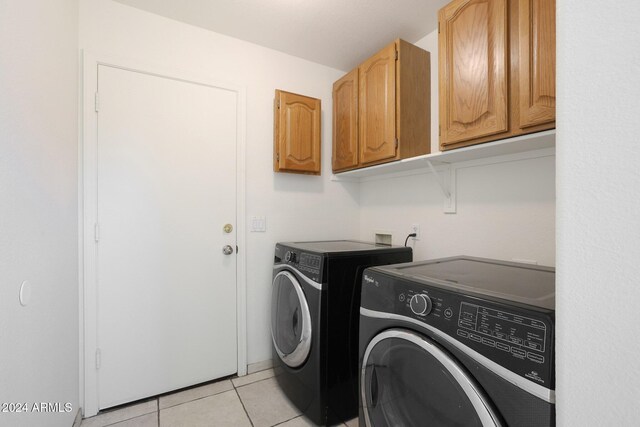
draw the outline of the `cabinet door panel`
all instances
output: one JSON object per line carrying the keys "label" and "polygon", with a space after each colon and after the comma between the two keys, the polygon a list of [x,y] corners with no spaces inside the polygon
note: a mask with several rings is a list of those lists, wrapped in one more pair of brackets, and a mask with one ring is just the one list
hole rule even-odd
{"label": "cabinet door panel", "polygon": [[458,0],[451,3],[440,11],[439,17],[440,27],[439,44],[440,120],[441,146],[508,131],[507,20],[506,0]]}
{"label": "cabinet door panel", "polygon": [[334,83],[333,88],[333,136],[332,167],[333,171],[344,170],[358,166],[358,69],[355,69]]}
{"label": "cabinet door panel", "polygon": [[360,131],[359,135],[360,157],[360,162],[364,164],[395,157],[396,153],[396,147],[395,140],[396,136],[395,121],[396,95],[396,53],[395,42],[370,58],[359,67],[359,105]]}
{"label": "cabinet door panel", "polygon": [[555,105],[556,101],[555,78],[555,0],[519,0],[519,67],[520,127],[525,128],[555,121]]}
{"label": "cabinet door panel", "polygon": [[278,90],[279,104],[276,112],[278,119],[276,135],[277,140],[276,171],[284,171],[305,173],[320,174],[320,121],[321,112],[320,101],[321,100]]}

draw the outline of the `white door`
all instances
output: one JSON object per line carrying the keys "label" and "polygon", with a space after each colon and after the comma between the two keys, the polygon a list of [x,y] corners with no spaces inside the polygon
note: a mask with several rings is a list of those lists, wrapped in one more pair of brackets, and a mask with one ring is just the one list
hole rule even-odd
{"label": "white door", "polygon": [[[236,225],[236,144],[237,94],[231,91],[196,83],[100,65],[98,69],[98,90],[99,94],[97,166],[97,341],[99,356],[97,379],[99,409],[105,408],[221,377],[237,372],[236,292],[236,233],[222,231],[225,224]],[[222,254],[225,244],[233,248],[233,255]]]}

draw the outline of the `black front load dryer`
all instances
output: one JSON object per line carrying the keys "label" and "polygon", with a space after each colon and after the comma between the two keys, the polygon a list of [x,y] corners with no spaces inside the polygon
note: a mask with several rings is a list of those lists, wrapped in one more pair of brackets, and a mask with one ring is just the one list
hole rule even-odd
{"label": "black front load dryer", "polygon": [[271,326],[274,368],[279,385],[289,399],[305,416],[318,425],[332,425],[358,416],[358,331],[361,281],[364,269],[371,266],[408,262],[412,260],[412,249],[405,247],[393,247],[356,241],[343,240],[339,241],[328,241],[281,243],[276,244],[273,276]]}
{"label": "black front load dryer", "polygon": [[549,427],[555,425],[555,377],[554,362],[555,274],[552,268],[470,257],[455,257],[442,259],[367,269],[363,275],[360,330],[361,402],[360,425],[370,427],[399,426],[480,427]]}

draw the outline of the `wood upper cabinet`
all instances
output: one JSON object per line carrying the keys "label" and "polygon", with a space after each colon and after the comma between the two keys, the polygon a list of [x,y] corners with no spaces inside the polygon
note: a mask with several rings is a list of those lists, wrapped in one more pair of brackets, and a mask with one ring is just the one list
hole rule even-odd
{"label": "wood upper cabinet", "polygon": [[392,43],[360,65],[358,70],[359,74],[359,114],[360,126],[359,131],[360,163],[365,164],[396,157],[396,133],[395,124],[396,96],[396,44]]}
{"label": "wood upper cabinet", "polygon": [[333,135],[332,166],[333,170],[343,170],[356,167],[358,163],[358,69],[355,69],[334,83],[333,88]]}
{"label": "wood upper cabinet", "polygon": [[518,14],[519,44],[519,83],[520,111],[519,124],[522,129],[555,121],[555,108],[556,92],[555,88],[556,66],[555,8],[556,4],[555,0],[519,0]]}
{"label": "wood upper cabinet", "polygon": [[439,11],[439,67],[440,149],[445,150],[553,128],[555,124],[555,0],[455,0]]}
{"label": "wood upper cabinet", "polygon": [[507,29],[507,15],[506,0],[456,0],[440,10],[439,60],[440,104],[440,141],[449,144],[508,131],[508,109],[507,98],[508,94]]}
{"label": "wood upper cabinet", "polygon": [[429,53],[402,40],[396,40],[368,59],[355,69],[334,83],[333,90],[333,144],[332,169],[336,172],[373,165],[429,153],[430,149],[430,60]]}
{"label": "wood upper cabinet", "polygon": [[321,171],[321,100],[280,90],[276,90],[274,108],[274,171],[320,175]]}

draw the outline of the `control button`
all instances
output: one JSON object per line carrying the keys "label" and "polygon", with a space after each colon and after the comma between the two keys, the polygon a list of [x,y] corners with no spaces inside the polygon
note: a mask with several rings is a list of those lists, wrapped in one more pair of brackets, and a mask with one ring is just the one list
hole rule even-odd
{"label": "control button", "polygon": [[487,338],[482,338],[482,343],[491,347],[495,347],[496,343],[495,341]]}
{"label": "control button", "polygon": [[404,293],[399,295],[399,300],[400,302],[404,302],[406,298]]}
{"label": "control button", "polygon": [[523,341],[521,338],[511,336],[507,339],[512,342],[517,344],[522,345]]}
{"label": "control button", "polygon": [[503,351],[510,352],[510,346],[506,344],[498,342],[496,344],[496,348]]}
{"label": "control button", "polygon": [[537,363],[544,363],[544,357],[535,353],[527,352],[527,357],[528,359]]}
{"label": "control button", "polygon": [[529,348],[540,351],[542,349],[540,344],[529,341],[525,341],[524,345]]}
{"label": "control button", "polygon": [[458,322],[458,326],[467,328],[472,329],[474,329],[474,324],[470,322],[461,320]]}
{"label": "control button", "polygon": [[526,357],[526,353],[524,350],[517,348],[513,347],[511,350],[511,353],[515,356],[523,358]]}
{"label": "control button", "polygon": [[464,338],[468,338],[468,332],[460,329],[457,330],[457,335],[462,337]]}
{"label": "control button", "polygon": [[430,312],[432,307],[432,303],[429,297],[425,295],[421,294],[416,294],[411,298],[410,303],[410,307],[414,314],[421,315],[426,315]]}
{"label": "control button", "polygon": [[478,329],[478,331],[487,335],[491,335],[491,331],[487,328],[486,327],[482,327]]}
{"label": "control button", "polygon": [[507,335],[504,333],[495,331],[494,334],[497,338],[505,340],[507,339]]}
{"label": "control button", "polygon": [[470,333],[469,336],[470,339],[477,342],[482,342],[482,337],[476,334]]}
{"label": "control button", "polygon": [[533,320],[531,322],[531,326],[540,329],[545,329],[545,327],[544,323],[539,321]]}
{"label": "control button", "polygon": [[450,319],[453,315],[453,310],[451,308],[447,308],[446,310],[445,308],[444,314],[445,318]]}

